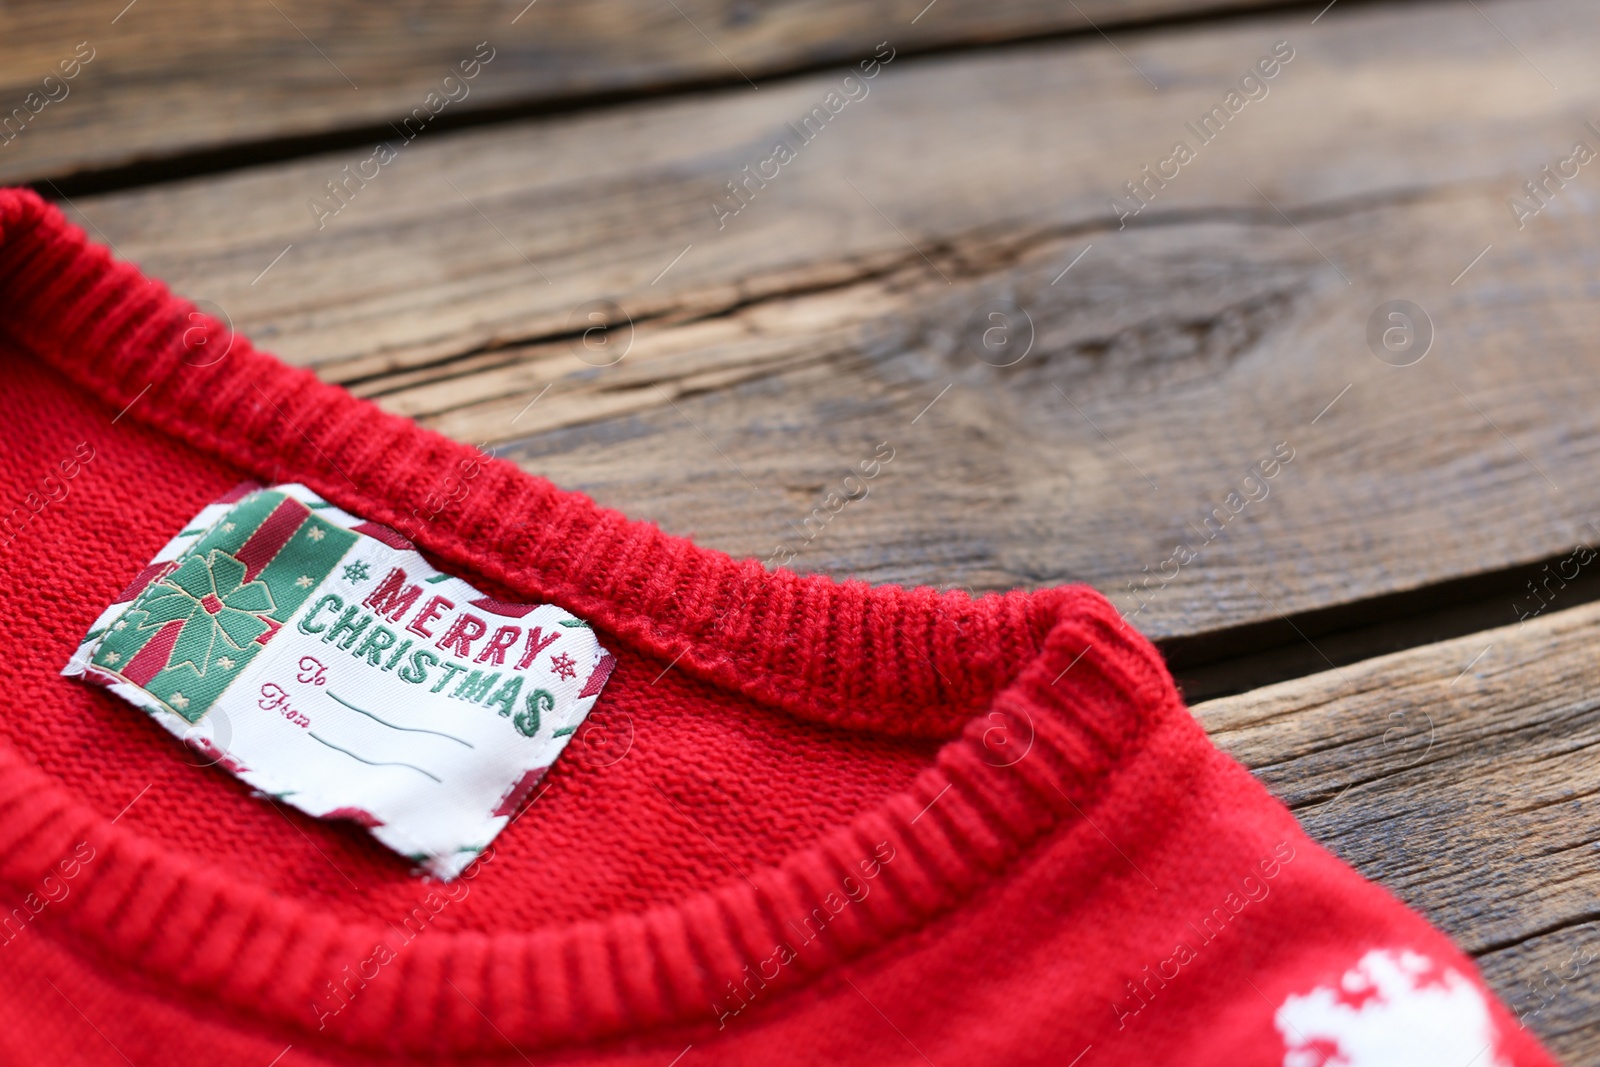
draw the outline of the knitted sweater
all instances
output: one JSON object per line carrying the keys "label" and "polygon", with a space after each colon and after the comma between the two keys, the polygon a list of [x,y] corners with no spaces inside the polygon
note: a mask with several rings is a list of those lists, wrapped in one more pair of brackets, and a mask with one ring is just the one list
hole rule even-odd
{"label": "knitted sweater", "polygon": [[[8,1063],[428,1063],[701,1064],[1351,1064],[1530,1065],[1551,1063],[1444,936],[1312,841],[1248,773],[1213,747],[1183,705],[1158,654],[1100,595],[1081,586],[978,598],[802,576],[707,550],[415,426],[260,352],[109,253],[29,192],[0,190],[0,633],[7,714],[0,721],[0,1061]],[[244,479],[302,483],[347,512],[406,531],[435,565],[499,597],[558,605],[589,623],[618,663],[588,722],[524,810],[456,881],[426,879],[351,823],[314,820],[205,765],[125,702],[58,674],[86,627],[191,514]]]}

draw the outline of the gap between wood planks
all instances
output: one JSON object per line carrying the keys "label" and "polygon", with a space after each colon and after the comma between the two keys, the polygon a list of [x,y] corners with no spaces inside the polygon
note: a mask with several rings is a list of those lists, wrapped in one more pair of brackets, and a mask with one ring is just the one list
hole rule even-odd
{"label": "gap between wood planks", "polygon": [[[1369,659],[1517,623],[1519,607],[1532,617],[1600,601],[1600,569],[1576,566],[1571,550],[1555,557],[1394,593],[1225,629],[1156,641],[1188,702],[1194,703],[1237,694]],[[1575,578],[1560,577],[1575,568]]]}
{"label": "gap between wood planks", "polygon": [[[24,184],[42,196],[53,201],[146,187],[253,168],[363,146],[388,138],[394,131],[393,121],[361,122],[343,128],[308,134],[268,137],[175,152],[121,164],[85,167],[41,177]],[[1149,14],[1136,11],[1129,17],[1105,18],[1080,28],[1014,32],[991,39],[971,39],[906,46],[898,54],[906,60],[1031,46],[1041,43],[1100,39],[1109,28],[1124,32],[1150,33],[1201,25],[1213,25],[1294,12],[1321,13],[1329,6],[1325,0],[1212,0],[1194,10]],[[431,132],[445,132],[623,108],[644,101],[747,88],[749,81],[739,73],[684,79],[672,83],[594,92],[581,92],[562,97],[539,96],[460,107],[435,116],[428,125]],[[764,83],[781,83],[850,65],[838,59],[816,60],[802,55],[796,62],[780,63],[758,73]],[[1394,5],[1398,0],[1339,0],[1344,10]],[[396,112],[394,122],[405,116]]]}

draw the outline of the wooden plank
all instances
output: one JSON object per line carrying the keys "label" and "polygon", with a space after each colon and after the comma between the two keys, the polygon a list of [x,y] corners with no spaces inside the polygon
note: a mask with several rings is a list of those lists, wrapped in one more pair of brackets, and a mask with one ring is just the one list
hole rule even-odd
{"label": "wooden plank", "polygon": [[1488,982],[1567,1064],[1600,1064],[1600,878],[1594,858],[1600,846],[1600,773],[1593,754],[1600,743],[1600,604],[1535,616],[1529,622],[1387,656],[1193,708],[1216,743],[1239,759],[1294,810],[1312,836],[1426,915],[1476,958]]}
{"label": "wooden plank", "polygon": [[[385,126],[411,113],[433,91],[456,97],[439,116],[447,122],[490,109],[657,90],[686,83],[759,82],[774,74],[832,63],[854,63],[885,39],[906,52],[1059,32],[1085,32],[1168,16],[1262,6],[1270,0],[1079,0],[1075,6],[1032,0],[932,6],[924,0],[673,0],[487,0],[449,4],[333,5],[308,1],[97,0],[92,3],[10,3],[0,6],[0,102],[7,114],[37,91],[15,141],[0,152],[0,181],[15,183],[247,143]],[[488,40],[494,59],[464,90],[440,82]],[[77,77],[63,82],[57,65],[72,56],[81,41],[92,58]]]}
{"label": "wooden plank", "polygon": [[[93,225],[127,254],[285,356],[462,440],[497,443],[527,468],[735,554],[879,580],[992,588],[1087,580],[1113,595],[1152,636],[1208,632],[1553,556],[1587,536],[1600,480],[1593,365],[1595,209],[1587,170],[1520,232],[1506,198],[1569,151],[1600,81],[1583,43],[1600,30],[1600,11],[1577,0],[1336,8],[1314,25],[1304,11],[1217,27],[1030,46],[1001,54],[897,60],[720,229],[710,203],[840,80],[835,76],[415,141],[318,231],[306,203],[354,154],[77,202]],[[1111,192],[1153,162],[1281,39],[1296,55],[1126,230],[1107,207]],[[1431,355],[1404,369],[1379,362],[1364,337],[1379,303],[1417,300],[1437,327]],[[1032,321],[1033,350],[1010,368],[981,345],[996,300],[1016,302]],[[831,494],[884,441],[896,458],[855,502]],[[623,326],[592,351],[576,336],[603,301]],[[1244,479],[1264,459],[1277,476],[1259,484]],[[1126,588],[1165,571],[1139,599]],[[1182,543],[1196,558],[1167,564]]]}

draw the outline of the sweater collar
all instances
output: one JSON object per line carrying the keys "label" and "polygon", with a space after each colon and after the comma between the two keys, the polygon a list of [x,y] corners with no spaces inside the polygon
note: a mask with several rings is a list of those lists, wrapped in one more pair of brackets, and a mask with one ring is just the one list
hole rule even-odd
{"label": "sweater collar", "polygon": [[[882,888],[841,913],[829,936],[803,946],[772,986],[799,985],[952,909],[1093,798],[1101,780],[1144,743],[1157,711],[1179,707],[1157,653],[1097,593],[1081,587],[975,598],[792,574],[701,548],[396,417],[261,352],[207,318],[199,325],[220,361],[197,356],[195,308],[96,245],[31,192],[0,189],[0,292],[6,293],[8,339],[94,395],[109,408],[265,480],[302,482],[344,509],[402,529],[458,573],[567,608],[624,644],[774,710],[846,728],[947,741],[913,785],[777,863],[647,912],[497,935],[435,933],[407,948],[393,974],[353,1001],[330,1028],[337,1040],[370,1048],[464,1052],[589,1041],[672,1023],[714,1022],[711,1010],[748,968],[796,939],[784,919],[805,914],[884,841],[897,858],[882,869]],[[276,1023],[315,1031],[308,1006],[343,964],[368,957],[386,929],[337,922],[303,903],[269,894],[108,821],[7,747],[0,752],[0,875],[26,885],[86,835],[104,844],[69,920],[75,936],[131,967]],[[460,463],[482,463],[475,492],[459,506],[417,522]],[[844,655],[864,666],[853,673],[818,669]]]}

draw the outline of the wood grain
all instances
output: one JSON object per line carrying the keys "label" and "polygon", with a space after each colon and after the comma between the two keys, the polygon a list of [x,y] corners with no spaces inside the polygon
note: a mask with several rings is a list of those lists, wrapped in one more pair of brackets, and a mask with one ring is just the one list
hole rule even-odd
{"label": "wood grain", "polygon": [[[415,141],[318,231],[306,204],[356,153],[78,202],[84,218],[128,255],[283,355],[460,439],[494,444],[529,469],[720,549],[863,578],[987,589],[1087,580],[1135,610],[1128,583],[1162,571],[1180,541],[1198,551],[1134,618],[1152,636],[1206,632],[1557,555],[1587,536],[1600,481],[1593,366],[1595,201],[1579,179],[1520,232],[1506,198],[1571,148],[1600,80],[1583,44],[1600,30],[1600,11],[1574,0],[1522,3],[1336,8],[1313,27],[1308,12],[1195,28],[1014,48],[1001,53],[898,60],[719,231],[710,203],[725,183],[839,82],[835,75]],[[1110,193],[1156,159],[1280,39],[1297,49],[1263,100],[1252,103],[1124,230],[1107,206]],[[1420,302],[1437,327],[1431,354],[1404,369],[1378,361],[1364,336],[1376,306],[1395,297]],[[1033,349],[1012,367],[982,347],[992,300],[1018,304],[1032,321]],[[816,511],[852,466],[886,440],[897,456],[864,498],[833,514]],[[1249,472],[1281,444],[1294,452],[1261,499],[1231,514]],[[590,350],[581,343],[588,312],[608,300],[620,327]],[[1207,542],[1205,520],[1221,507],[1229,521]]]}
{"label": "wood grain", "polygon": [[1550,611],[1521,624],[1403,652],[1194,707],[1194,712],[1217,743],[1253,770],[1296,813],[1312,836],[1424,914],[1476,958],[1488,982],[1567,1064],[1600,1064],[1600,879],[1594,858],[1600,849],[1600,777],[1593,754],[1600,743],[1600,604],[1560,611],[1560,590],[1554,585]]}
{"label": "wood grain", "polygon": [[464,3],[327,4],[300,0],[99,0],[67,4],[16,0],[0,6],[0,103],[8,113],[84,40],[96,55],[59,102],[45,106],[15,142],[0,150],[0,181],[15,183],[246,143],[384,126],[409,114],[480,41],[491,41],[496,57],[447,117],[490,108],[560,103],[573,98],[654,91],[689,83],[735,82],[746,87],[783,72],[858,59],[884,39],[907,51],[1059,32],[1087,32],[1155,18],[1263,6],[1269,0],[1079,0],[1075,6],[1036,0],[1005,0],[979,5],[921,0],[543,0],[474,0]]}
{"label": "wood grain", "polygon": [[[1600,146],[1600,76],[1587,55],[1600,14],[1576,0],[1371,7],[1142,31],[919,60],[916,50],[1084,28],[1078,12],[1027,0],[970,8],[817,0],[764,4],[610,0],[391,8],[141,2],[138,7],[9,5],[0,14],[1,92],[19,98],[81,38],[101,49],[79,80],[0,153],[0,178],[37,178],[244,143],[376,126],[408,111],[481,39],[497,54],[457,114],[705,82],[731,89],[472,131],[427,131],[318,228],[308,204],[371,148],[71,204],[93,232],[264,344],[377,402],[719,549],[842,574],[981,589],[1087,580],[1113,595],[1152,636],[1207,633],[1550,557],[1600,536],[1600,395],[1593,343],[1598,201],[1587,170],[1520,230],[1506,200],[1581,139]],[[1569,1063],[1600,1063],[1597,774],[1600,604],[1564,610],[1562,594],[1532,622],[1362,662],[1195,707],[1210,734],[1295,809],[1313,835],[1454,935],[1509,1004]],[[1295,60],[1124,229],[1108,197],[1158,159],[1278,39],[1294,43]],[[773,73],[862,58],[888,38],[897,59],[720,228],[723,187],[839,85],[843,71],[772,81]],[[1378,361],[1365,336],[1375,307],[1398,297],[1423,305],[1437,334],[1427,358],[1404,368]],[[1106,27],[1239,3],[1079,0]],[[866,496],[830,513],[822,503],[884,441],[895,453]],[[1129,593],[1182,543],[1199,547],[1172,579]],[[1226,500],[1254,485],[1268,492],[1234,512]],[[1274,478],[1245,481],[1270,456]]]}

